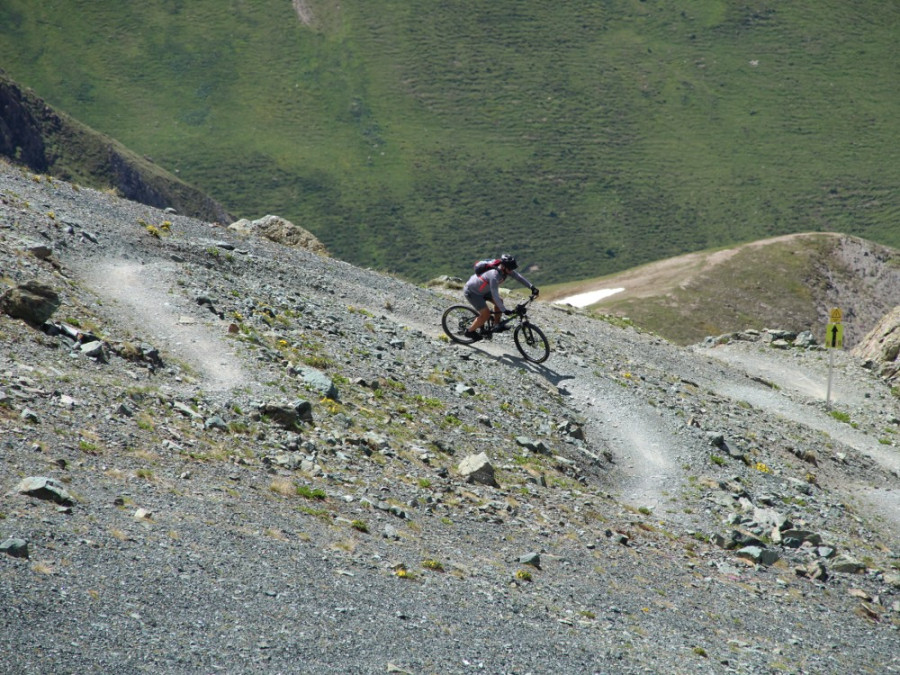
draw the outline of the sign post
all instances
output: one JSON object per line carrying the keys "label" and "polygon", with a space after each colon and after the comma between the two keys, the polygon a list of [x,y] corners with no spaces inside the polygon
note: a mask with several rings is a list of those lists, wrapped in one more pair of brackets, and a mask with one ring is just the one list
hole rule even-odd
{"label": "sign post", "polygon": [[843,349],[843,333],[842,312],[839,308],[835,308],[830,311],[827,327],[825,343],[829,353],[829,361],[827,391],[826,402],[826,409],[830,411],[830,403],[832,379],[833,367],[833,359],[834,349]]}

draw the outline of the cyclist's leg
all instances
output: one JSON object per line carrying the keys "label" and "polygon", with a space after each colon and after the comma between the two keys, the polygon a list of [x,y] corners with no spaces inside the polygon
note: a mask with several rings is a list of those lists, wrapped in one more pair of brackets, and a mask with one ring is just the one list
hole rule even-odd
{"label": "cyclist's leg", "polygon": [[469,328],[469,332],[475,332],[485,323],[490,315],[490,310],[487,305],[485,297],[482,294],[466,292],[465,296],[467,300],[479,313],[479,314],[472,323]]}
{"label": "cyclist's leg", "polygon": [[482,326],[483,326],[488,319],[491,313],[489,308],[485,307],[486,308],[482,309],[469,328],[469,332],[474,332],[478,330]]}
{"label": "cyclist's leg", "polygon": [[502,314],[496,304],[494,304],[492,299],[488,299],[491,303],[494,323],[495,327],[499,325],[502,318]]}

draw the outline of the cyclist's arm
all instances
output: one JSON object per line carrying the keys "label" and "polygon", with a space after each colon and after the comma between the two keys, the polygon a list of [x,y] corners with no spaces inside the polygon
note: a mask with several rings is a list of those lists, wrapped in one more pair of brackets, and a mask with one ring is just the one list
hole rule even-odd
{"label": "cyclist's arm", "polygon": [[491,296],[496,307],[497,311],[503,312],[507,311],[500,296],[499,285],[500,273],[494,269],[483,276],[489,279]]}
{"label": "cyclist's arm", "polygon": [[510,275],[520,283],[525,286],[532,290],[534,289],[533,284],[515,270],[510,271]]}

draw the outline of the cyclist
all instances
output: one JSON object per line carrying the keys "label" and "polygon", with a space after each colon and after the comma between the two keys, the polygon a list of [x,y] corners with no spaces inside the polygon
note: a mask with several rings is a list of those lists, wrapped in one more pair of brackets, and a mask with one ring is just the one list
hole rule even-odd
{"label": "cyclist", "polygon": [[[471,276],[464,287],[464,295],[466,299],[479,313],[465,333],[465,337],[474,341],[482,338],[476,331],[488,320],[492,312],[487,303],[492,302],[494,306],[493,312],[495,323],[499,323],[501,312],[505,314],[513,314],[511,310],[506,309],[500,296],[499,287],[509,275],[532,290],[532,296],[538,296],[539,290],[524,277],[515,271],[518,265],[515,257],[504,253],[496,263],[485,272],[480,274],[476,273]],[[507,327],[497,329],[502,330]]]}

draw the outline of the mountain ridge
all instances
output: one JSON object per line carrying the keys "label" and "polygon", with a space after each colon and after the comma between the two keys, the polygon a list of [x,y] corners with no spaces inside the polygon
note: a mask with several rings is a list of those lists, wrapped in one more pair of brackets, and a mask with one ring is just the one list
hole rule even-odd
{"label": "mountain ridge", "polygon": [[545,298],[562,303],[568,296],[606,289],[620,290],[588,306],[594,311],[624,317],[679,344],[688,345],[712,336],[754,328],[758,330],[775,325],[798,332],[812,331],[822,343],[832,308],[841,308],[844,314],[846,347],[852,348],[895,306],[900,293],[900,251],[839,233],[800,233],[752,242],[741,246],[699,252],[656,262],[600,279],[550,287]]}
{"label": "mountain ridge", "polygon": [[[838,306],[846,308],[846,345],[852,348],[892,307],[900,291],[900,264],[895,250],[838,233],[797,233],[713,251],[703,251],[647,264],[598,281],[586,280],[550,288],[549,300],[607,285],[628,287],[622,292],[594,306],[595,311],[604,311],[634,320],[642,327],[685,346],[707,336],[776,324],[797,331],[814,330],[820,338],[831,308]],[[127,198],[156,207],[172,207],[184,213],[228,223],[233,219],[217,202],[113,141],[56,112],[41,99],[0,74],[0,108],[5,112],[0,123],[0,152],[34,171],[96,187],[114,189]],[[726,268],[727,284],[710,277],[725,260],[757,250],[756,257]],[[672,274],[668,283],[644,283],[671,268],[683,268],[686,275]],[[540,265],[525,263],[529,275],[540,272]],[[701,270],[694,269],[699,260],[706,260]],[[833,246],[815,242],[839,241]],[[811,242],[801,248],[799,241]]]}

